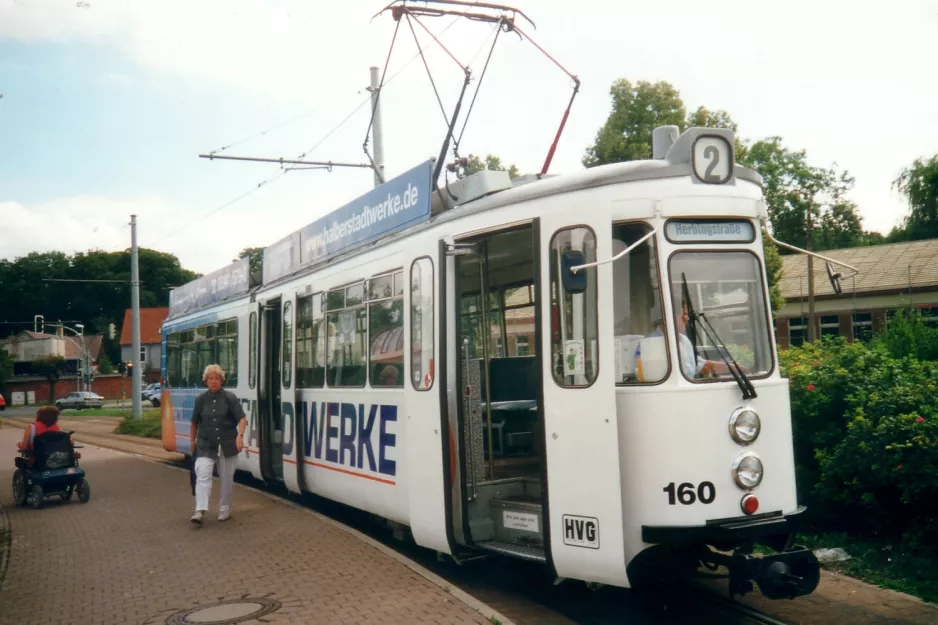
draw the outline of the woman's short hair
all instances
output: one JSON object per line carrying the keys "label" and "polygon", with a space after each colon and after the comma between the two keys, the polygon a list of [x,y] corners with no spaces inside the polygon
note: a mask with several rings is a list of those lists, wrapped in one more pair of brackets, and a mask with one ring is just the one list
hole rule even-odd
{"label": "woman's short hair", "polygon": [[60,413],[56,407],[52,406],[42,406],[37,411],[36,419],[48,427],[50,427],[56,424]]}
{"label": "woman's short hair", "polygon": [[203,382],[207,382],[208,377],[213,374],[219,375],[223,383],[225,379],[225,373],[221,366],[217,364],[212,364],[207,366],[204,370],[202,378]]}

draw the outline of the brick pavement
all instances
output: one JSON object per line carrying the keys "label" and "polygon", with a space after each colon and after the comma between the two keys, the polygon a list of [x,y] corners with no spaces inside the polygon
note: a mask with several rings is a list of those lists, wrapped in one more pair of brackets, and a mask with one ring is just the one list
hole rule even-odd
{"label": "brick pavement", "polygon": [[[187,474],[146,460],[93,447],[84,448],[82,461],[91,486],[91,500],[86,504],[48,499],[44,509],[14,508],[10,490],[15,444],[22,430],[6,427],[0,430],[0,503],[11,527],[12,541],[6,574],[0,587],[0,623],[40,625],[161,624],[178,611],[223,600],[264,597],[281,602],[281,609],[246,623],[489,623],[488,616],[508,620],[458,589],[451,588],[425,569],[371,540],[308,511],[236,485],[232,502],[232,520],[219,524],[212,510],[201,528],[188,523],[192,500]],[[211,506],[217,506],[217,480]]]}

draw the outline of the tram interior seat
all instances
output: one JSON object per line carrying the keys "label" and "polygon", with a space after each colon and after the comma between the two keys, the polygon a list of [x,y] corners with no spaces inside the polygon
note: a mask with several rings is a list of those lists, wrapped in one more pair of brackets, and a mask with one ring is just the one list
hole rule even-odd
{"label": "tram interior seat", "polygon": [[[538,413],[537,398],[537,360],[536,357],[490,358],[490,374],[493,429],[498,431],[498,445],[493,444],[501,455],[533,450],[535,437],[534,431]],[[485,382],[484,377],[481,381],[481,394],[485,398]],[[509,405],[502,402],[514,402]]]}

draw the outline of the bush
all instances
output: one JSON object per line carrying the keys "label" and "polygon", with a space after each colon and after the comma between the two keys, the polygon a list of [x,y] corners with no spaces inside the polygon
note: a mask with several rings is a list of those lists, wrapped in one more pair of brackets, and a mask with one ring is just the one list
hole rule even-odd
{"label": "bush", "polygon": [[843,338],[828,339],[781,353],[782,372],[790,378],[793,429],[799,498],[811,508],[812,520],[822,529],[837,529],[903,539],[910,548],[938,553],[938,531],[933,526],[938,514],[938,367],[894,350],[899,341],[890,344],[885,338],[870,345],[859,343],[848,344]]}
{"label": "bush", "polygon": [[161,419],[158,414],[155,416],[150,416],[146,415],[139,419],[126,418],[122,420],[116,431],[121,434],[151,438],[161,438]]}

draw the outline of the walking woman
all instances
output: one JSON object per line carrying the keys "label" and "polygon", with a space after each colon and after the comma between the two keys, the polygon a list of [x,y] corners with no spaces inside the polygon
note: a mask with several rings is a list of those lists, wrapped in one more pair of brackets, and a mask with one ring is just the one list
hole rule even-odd
{"label": "walking woman", "polygon": [[194,452],[196,481],[195,490],[195,512],[189,521],[202,525],[211,494],[214,467],[217,461],[220,480],[219,510],[218,521],[224,521],[230,518],[230,498],[233,486],[233,479],[237,464],[237,455],[244,448],[243,436],[247,423],[246,417],[240,402],[233,393],[222,388],[225,373],[219,365],[213,364],[204,368],[203,379],[209,389],[196,398],[191,418],[190,437]]}

